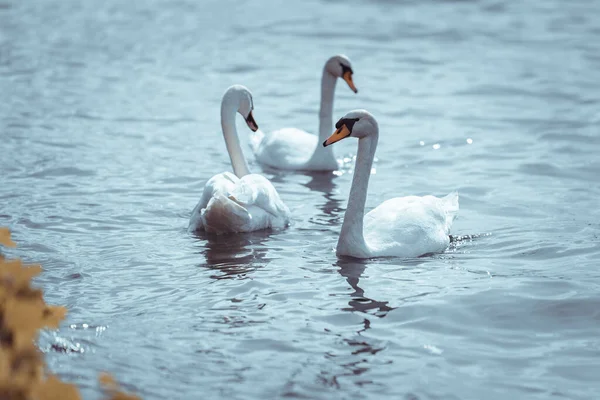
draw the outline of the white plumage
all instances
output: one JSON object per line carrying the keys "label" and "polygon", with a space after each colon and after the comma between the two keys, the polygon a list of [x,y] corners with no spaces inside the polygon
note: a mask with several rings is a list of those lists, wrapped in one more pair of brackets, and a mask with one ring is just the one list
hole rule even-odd
{"label": "white plumage", "polygon": [[223,133],[235,174],[224,172],[213,176],[205,185],[201,199],[192,212],[189,223],[188,229],[192,231],[203,231],[215,233],[240,232],[249,232],[269,228],[278,229],[286,227],[290,221],[290,211],[280,198],[276,190],[270,181],[262,175],[250,173],[240,145],[235,126],[235,115],[238,111],[245,119],[249,127],[254,131],[258,128],[252,116],[253,104],[250,92],[243,86],[235,85],[228,89],[223,97],[221,109],[221,118]]}
{"label": "white plumage", "polygon": [[319,116],[319,132],[318,136],[296,128],[284,128],[268,133],[259,131],[254,134],[251,140],[251,145],[256,158],[260,163],[276,169],[291,170],[332,171],[339,167],[333,152],[330,148],[324,148],[320,144],[331,132],[333,125],[333,104],[335,88],[338,76],[344,79],[352,90],[358,92],[352,80],[353,72],[350,61],[346,56],[338,55],[328,59],[323,69],[321,88],[321,100]]}
{"label": "white plumage", "polygon": [[429,195],[425,196],[410,196],[394,198],[385,201],[364,216],[364,234],[366,243],[370,246],[372,255],[381,257],[390,256],[397,256],[407,258],[417,257],[426,254],[439,252],[445,250],[449,244],[449,234],[452,223],[458,211],[458,194],[454,192],[442,198]]}
{"label": "white plumage", "polygon": [[458,195],[455,191],[442,198],[431,196],[408,196],[389,199],[365,215],[364,211],[368,187],[368,182],[378,140],[378,125],[374,117],[365,110],[357,110],[349,113],[336,123],[337,130],[322,144],[327,146],[350,136],[359,138],[359,142],[353,179],[347,207],[336,250],[337,254],[359,258],[384,257],[395,257],[410,258],[443,251],[448,247],[450,228],[459,210]]}

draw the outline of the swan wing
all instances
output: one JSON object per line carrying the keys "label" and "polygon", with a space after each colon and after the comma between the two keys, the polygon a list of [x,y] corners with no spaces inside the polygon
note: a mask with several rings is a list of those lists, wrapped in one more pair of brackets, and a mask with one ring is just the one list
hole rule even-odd
{"label": "swan wing", "polygon": [[[318,144],[318,140],[317,136],[296,128],[285,128],[266,134],[262,134],[261,140],[256,139],[256,143],[252,146],[257,160],[261,163],[269,166],[281,169],[300,169],[308,163]],[[261,136],[254,136],[260,138]]]}
{"label": "swan wing", "polygon": [[258,174],[250,174],[241,178],[241,180],[230,193],[230,198],[239,204],[251,210],[252,218],[255,219],[254,223],[261,224],[271,228],[283,228],[289,224],[290,216],[289,208],[284,204],[275,188],[269,180],[263,176]]}
{"label": "swan wing", "polygon": [[434,196],[411,196],[395,198],[386,201],[368,213],[364,220],[364,231],[365,239],[375,256],[388,256],[415,257],[444,250],[449,244],[449,233],[452,222],[458,213],[458,197],[457,193],[452,193],[440,199]]}
{"label": "swan wing", "polygon": [[228,172],[213,176],[206,184],[202,197],[192,213],[188,229],[195,231],[203,231],[216,233],[237,232],[248,232],[268,228],[283,228],[289,224],[290,216],[290,211],[280,198],[270,181],[260,175],[254,174],[246,175],[240,179]]}

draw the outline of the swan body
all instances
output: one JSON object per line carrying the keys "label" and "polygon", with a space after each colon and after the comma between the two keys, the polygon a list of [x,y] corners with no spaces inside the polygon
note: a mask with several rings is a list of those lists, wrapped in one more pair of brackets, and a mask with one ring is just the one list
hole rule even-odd
{"label": "swan body", "polygon": [[442,251],[449,246],[449,233],[451,225],[458,209],[458,194],[454,192],[442,198],[429,195],[421,197],[417,196],[400,197],[387,200],[364,216],[364,229],[365,241],[370,245],[371,256],[399,256],[409,258]]}
{"label": "swan body", "polygon": [[332,171],[338,169],[338,163],[331,148],[325,148],[318,145],[329,136],[333,123],[333,104],[335,88],[338,76],[344,79],[352,90],[356,93],[357,91],[352,79],[353,72],[350,61],[346,56],[338,55],[327,60],[323,69],[321,87],[321,98],[319,118],[319,135],[317,136],[297,128],[285,128],[268,133],[257,131],[251,139],[251,145],[257,160],[262,164],[276,169],[291,170]]}
{"label": "swan body", "polygon": [[251,174],[241,149],[235,126],[235,115],[238,111],[245,119],[249,127],[253,130],[259,129],[252,115],[253,104],[251,95],[247,88],[239,85],[234,85],[227,90],[223,97],[221,108],[221,120],[223,133],[233,168],[234,173],[226,172],[215,175],[206,183],[200,200],[192,212],[189,223],[188,230],[193,231],[204,231],[213,233],[248,232],[269,228],[280,229],[289,225],[290,217],[290,212],[287,206],[283,203],[271,182],[261,174]]}
{"label": "swan body", "polygon": [[296,128],[284,128],[267,135],[263,135],[260,131],[255,134],[251,141],[257,160],[264,165],[283,170],[302,170],[325,171],[334,171],[339,167],[332,150],[325,154],[310,161],[315,150],[322,141],[317,136]]}
{"label": "swan body", "polygon": [[444,197],[440,198],[431,195],[398,197],[387,200],[364,216],[364,211],[370,173],[378,139],[378,126],[374,117],[365,110],[357,110],[349,113],[336,124],[337,130],[322,145],[327,146],[350,136],[359,138],[359,144],[354,175],[347,208],[336,250],[337,255],[349,256],[358,258],[393,257],[411,258],[443,251],[448,247],[450,229],[459,209],[458,194],[453,192]]}

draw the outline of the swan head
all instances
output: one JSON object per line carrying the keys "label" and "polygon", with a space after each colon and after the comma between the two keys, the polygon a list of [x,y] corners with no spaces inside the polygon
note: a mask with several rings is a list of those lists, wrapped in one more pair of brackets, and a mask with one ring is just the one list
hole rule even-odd
{"label": "swan head", "polygon": [[258,126],[254,118],[252,113],[254,106],[251,92],[244,86],[240,85],[233,85],[227,89],[223,97],[222,104],[222,108],[226,106],[235,109],[244,119],[250,129],[254,132],[258,130]]}
{"label": "swan head", "polygon": [[378,135],[378,124],[372,114],[365,110],[355,110],[348,113],[335,124],[336,130],[330,137],[323,142],[323,146],[326,147],[343,139],[349,137],[355,137],[361,139],[371,135]]}
{"label": "swan head", "polygon": [[332,57],[326,62],[325,66],[325,70],[329,72],[332,75],[337,78],[342,78],[347,83],[351,90],[355,93],[358,91],[353,81],[353,72],[351,63],[349,59],[344,55],[337,55]]}

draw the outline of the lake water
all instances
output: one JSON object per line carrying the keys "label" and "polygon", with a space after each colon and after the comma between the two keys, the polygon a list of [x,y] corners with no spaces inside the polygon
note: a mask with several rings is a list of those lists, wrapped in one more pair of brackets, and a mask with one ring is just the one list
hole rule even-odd
{"label": "lake water", "polygon": [[[97,373],[106,370],[144,398],[311,399],[591,399],[600,396],[600,31],[600,3],[588,1],[503,2],[497,1],[274,1],[150,1],[0,0],[0,225],[10,227],[20,248],[7,254],[43,264],[45,271],[37,281],[50,303],[67,305],[70,314],[59,331],[43,333],[41,344],[52,370],[80,386],[86,398],[98,398]],[[334,250],[349,192],[356,141],[347,140],[334,147],[337,157],[350,159],[337,175],[288,173],[265,170],[255,163],[246,144],[250,131],[237,119],[252,170],[270,178],[293,213],[293,225],[286,231],[215,237],[190,235],[185,228],[207,178],[230,169],[220,129],[219,109],[222,94],[230,84],[244,84],[253,91],[257,124],[266,131],[292,125],[316,132],[321,69],[327,57],[344,52],[353,62],[358,95],[338,82],[334,119],[355,108],[366,108],[379,119],[380,139],[367,205],[370,209],[391,196],[459,193],[461,210],[451,233],[468,237],[453,244],[445,253],[413,260],[337,260]]]}

